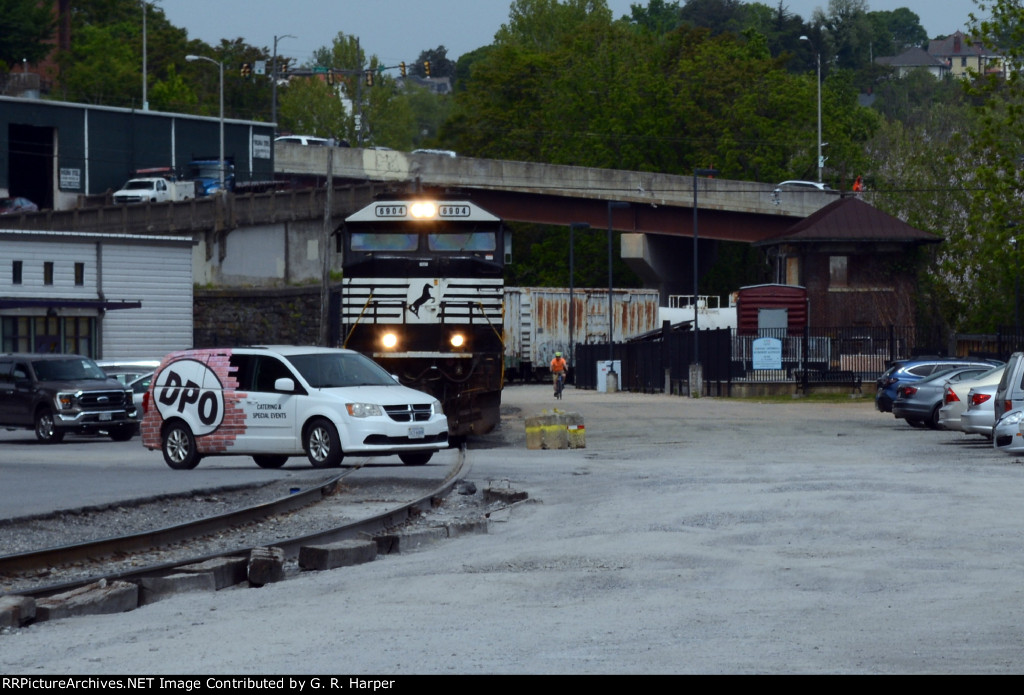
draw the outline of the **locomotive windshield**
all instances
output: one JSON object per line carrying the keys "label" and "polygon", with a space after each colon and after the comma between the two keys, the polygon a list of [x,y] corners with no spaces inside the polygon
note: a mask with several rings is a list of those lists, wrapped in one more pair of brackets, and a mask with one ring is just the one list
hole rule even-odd
{"label": "locomotive windshield", "polygon": [[[475,232],[459,232],[431,233],[426,235],[427,248],[431,253],[446,252],[492,252],[497,248],[496,234],[492,231],[477,231]],[[395,233],[361,232],[353,231],[350,235],[350,246],[352,251],[368,253],[377,252],[413,252],[420,251],[420,235],[415,233]]]}

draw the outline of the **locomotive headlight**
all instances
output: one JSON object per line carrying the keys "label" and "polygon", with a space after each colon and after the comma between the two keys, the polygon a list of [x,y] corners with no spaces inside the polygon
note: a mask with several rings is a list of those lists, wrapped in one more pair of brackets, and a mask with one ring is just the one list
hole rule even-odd
{"label": "locomotive headlight", "polygon": [[347,411],[352,417],[363,418],[382,415],[382,411],[379,405],[367,403],[350,403],[346,404]]}
{"label": "locomotive headlight", "polygon": [[436,207],[433,203],[427,202],[419,202],[413,204],[411,207],[411,214],[414,218],[423,219],[431,219],[436,217],[437,211]]}
{"label": "locomotive headlight", "polygon": [[450,343],[452,347],[456,348],[460,348],[464,346],[465,342],[465,338],[463,334],[459,333],[453,333],[450,338]]}
{"label": "locomotive headlight", "polygon": [[382,344],[385,349],[393,349],[397,346],[398,338],[396,334],[390,332],[383,335],[381,340]]}

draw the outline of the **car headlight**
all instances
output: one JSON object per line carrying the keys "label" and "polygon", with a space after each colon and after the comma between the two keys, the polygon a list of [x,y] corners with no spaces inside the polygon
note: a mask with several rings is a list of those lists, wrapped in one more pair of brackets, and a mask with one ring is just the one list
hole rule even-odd
{"label": "car headlight", "polygon": [[374,416],[379,416],[383,414],[381,407],[375,404],[363,403],[347,403],[346,408],[350,416],[360,418],[364,418]]}
{"label": "car headlight", "polygon": [[432,413],[436,415],[443,415],[443,407],[440,401],[436,400],[432,402]]}
{"label": "car headlight", "polygon": [[1000,424],[1008,426],[1019,426],[1024,420],[1024,411],[1014,411],[1005,415],[1002,419]]}
{"label": "car headlight", "polygon": [[67,410],[72,409],[76,406],[77,400],[77,394],[73,392],[58,392],[55,397],[56,407],[60,410]]}

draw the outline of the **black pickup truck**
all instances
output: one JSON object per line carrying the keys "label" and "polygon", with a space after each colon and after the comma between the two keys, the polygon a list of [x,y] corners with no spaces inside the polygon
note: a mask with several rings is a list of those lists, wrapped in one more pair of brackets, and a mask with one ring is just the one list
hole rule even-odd
{"label": "black pickup truck", "polygon": [[105,434],[115,441],[128,441],[137,431],[136,411],[131,392],[117,380],[110,377],[89,358],[78,355],[12,353],[0,355],[0,426],[12,429],[33,429],[39,442],[54,443],[62,441],[66,433]]}

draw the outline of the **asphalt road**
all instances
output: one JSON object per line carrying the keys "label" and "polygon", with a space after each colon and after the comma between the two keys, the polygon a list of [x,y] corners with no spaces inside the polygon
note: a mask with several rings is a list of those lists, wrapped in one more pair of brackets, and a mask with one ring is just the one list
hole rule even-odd
{"label": "asphalt road", "polygon": [[507,413],[493,448],[474,450],[470,481],[525,490],[531,499],[492,517],[489,534],[465,536],[354,567],[301,576],[278,585],[175,597],[128,613],[42,623],[0,636],[0,671],[6,674],[328,674],[394,676],[421,674],[1017,673],[1024,669],[1024,623],[1021,596],[1024,471],[1019,460],[992,450],[985,440],[956,433],[914,429],[873,409],[870,399],[837,404],[781,403],[569,391],[558,407],[582,413],[586,424],[586,449],[526,450],[522,417],[554,406],[549,385],[509,387],[504,395]]}

